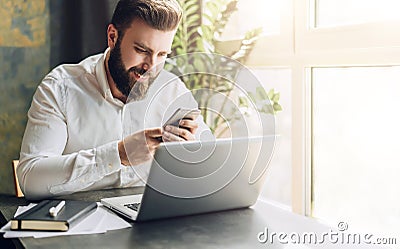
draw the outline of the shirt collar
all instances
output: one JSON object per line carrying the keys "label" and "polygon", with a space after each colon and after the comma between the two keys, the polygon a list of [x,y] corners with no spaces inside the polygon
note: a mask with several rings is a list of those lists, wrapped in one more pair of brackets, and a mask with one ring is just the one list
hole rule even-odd
{"label": "shirt collar", "polygon": [[102,96],[107,100],[115,103],[119,105],[123,105],[123,102],[113,97],[108,81],[107,76],[105,64],[106,58],[109,52],[110,48],[107,48],[100,59],[98,61],[95,68],[95,72],[98,83],[99,84]]}
{"label": "shirt collar", "polygon": [[96,65],[95,70],[96,77],[100,87],[103,97],[107,99],[109,98],[113,98],[109,85],[107,78],[107,76],[105,66],[105,62],[107,55],[109,51],[109,48],[107,48],[100,59],[98,61]]}

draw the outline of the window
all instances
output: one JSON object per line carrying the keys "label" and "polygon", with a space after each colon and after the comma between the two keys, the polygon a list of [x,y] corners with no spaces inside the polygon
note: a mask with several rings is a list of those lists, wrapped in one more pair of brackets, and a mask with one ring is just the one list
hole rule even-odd
{"label": "window", "polygon": [[400,224],[400,191],[398,180],[400,173],[399,161],[400,135],[400,118],[397,113],[400,105],[400,66],[386,66],[382,67],[315,68],[312,70],[313,142],[313,198],[312,215],[336,223],[342,221],[348,223],[350,228],[372,233],[389,233],[397,231],[396,225]]}
{"label": "window", "polygon": [[[238,10],[234,13],[232,15],[223,33],[221,38],[224,40],[228,40],[235,39],[242,37],[247,31],[252,29],[262,27],[263,29],[263,34],[269,36],[273,35],[277,35],[280,33],[281,9],[281,1],[271,0],[248,0],[244,1],[239,1],[237,5]],[[251,22],[246,20],[251,19]]]}
{"label": "window", "polygon": [[400,6],[400,2],[397,0],[381,0],[379,1],[373,0],[316,0],[316,18],[315,27],[319,28],[328,27],[332,27],[344,25],[349,25],[360,24],[384,21],[400,20],[400,16],[398,12]]}
{"label": "window", "polygon": [[252,73],[258,78],[267,92],[271,89],[273,89],[281,95],[279,102],[282,107],[283,105],[283,111],[278,113],[275,117],[275,132],[278,136],[275,142],[274,154],[273,155],[268,170],[266,181],[262,193],[262,197],[279,202],[287,206],[291,206],[291,175],[292,177],[291,162],[292,158],[291,153],[291,143],[292,139],[291,132],[292,119],[291,96],[291,68],[281,68],[255,67],[251,69]]}
{"label": "window", "polygon": [[267,92],[272,89],[276,92],[280,92],[280,103],[284,110],[275,117],[275,131],[279,136],[275,142],[275,149],[269,165],[266,181],[261,196],[268,199],[290,207],[292,202],[292,165],[291,167],[292,156],[292,70],[290,66],[286,65],[277,67],[274,66],[270,67],[266,62],[270,59],[265,60],[264,56],[273,53],[287,54],[290,50],[292,45],[291,21],[290,12],[291,0],[239,0],[237,7],[238,11],[233,14],[229,20],[225,28],[221,38],[223,41],[219,48],[222,51],[227,51],[226,54],[230,54],[230,51],[237,49],[237,43],[231,43],[230,40],[236,40],[244,36],[248,30],[259,27],[263,27],[263,34],[257,44],[263,44],[262,46],[257,45],[249,59],[247,60],[246,65],[262,84]]}
{"label": "window", "polygon": [[[309,9],[308,20],[309,28],[301,31],[299,48],[311,54],[309,69],[310,74],[309,81],[305,83],[310,94],[307,100],[309,104],[308,115],[308,134],[305,138],[311,140],[308,146],[308,160],[304,167],[309,177],[306,183],[307,193],[312,193],[306,199],[305,213],[332,223],[343,221],[348,223],[350,228],[367,232],[386,235],[395,232],[400,221],[399,217],[400,209],[395,205],[400,186],[394,177],[400,172],[395,165],[398,161],[395,149],[399,144],[400,133],[397,128],[396,107],[399,103],[400,60],[398,56],[400,43],[398,16],[392,10],[398,8],[398,1],[339,1],[317,0],[308,2]],[[313,54],[318,52],[327,58]],[[316,16],[314,25],[311,18]]]}
{"label": "window", "polygon": [[[275,70],[284,68],[289,72],[284,84],[280,85],[281,96],[290,96],[290,131],[291,185],[291,205],[295,212],[316,217],[334,223],[341,219],[349,223],[350,229],[366,226],[369,231],[393,232],[394,226],[399,224],[400,210],[395,197],[399,195],[400,184],[394,177],[399,175],[397,152],[400,143],[399,118],[396,110],[400,103],[400,29],[399,0],[275,0],[279,3],[279,32],[274,31],[259,40],[247,63],[250,68],[263,68],[258,73],[261,81],[276,82],[267,75]],[[283,182],[288,179],[281,166],[276,168],[271,177],[281,177],[281,180],[274,179],[275,185],[267,186],[271,189],[265,195],[281,202],[283,193],[272,194],[274,188],[279,192]],[[246,15],[240,15],[240,22],[254,22]],[[241,0],[248,8],[262,4],[260,0],[254,5]],[[263,26],[267,29],[275,24],[266,20]],[[284,110],[277,119],[285,115],[285,105]],[[281,155],[277,151],[277,161]],[[373,196],[365,197],[366,192]]]}

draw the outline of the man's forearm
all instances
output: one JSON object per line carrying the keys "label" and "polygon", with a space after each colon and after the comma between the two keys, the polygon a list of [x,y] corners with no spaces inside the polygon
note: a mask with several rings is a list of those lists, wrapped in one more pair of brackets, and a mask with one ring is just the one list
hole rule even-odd
{"label": "man's forearm", "polygon": [[[120,170],[120,162],[117,147],[117,142],[113,142],[93,149],[83,150],[78,152],[66,155],[54,156],[35,156],[31,154],[21,153],[20,165],[18,167],[18,175],[22,190],[27,198],[32,199],[39,199],[57,195],[62,195],[83,190],[97,183],[101,182],[104,177]],[[116,173],[115,182],[119,181]]]}

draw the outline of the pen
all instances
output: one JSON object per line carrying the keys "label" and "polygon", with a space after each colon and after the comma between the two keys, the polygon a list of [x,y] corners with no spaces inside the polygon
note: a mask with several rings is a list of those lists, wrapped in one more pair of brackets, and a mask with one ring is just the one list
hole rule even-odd
{"label": "pen", "polygon": [[52,217],[56,217],[60,211],[65,205],[65,201],[60,201],[60,202],[56,207],[52,207],[49,209],[49,213]]}

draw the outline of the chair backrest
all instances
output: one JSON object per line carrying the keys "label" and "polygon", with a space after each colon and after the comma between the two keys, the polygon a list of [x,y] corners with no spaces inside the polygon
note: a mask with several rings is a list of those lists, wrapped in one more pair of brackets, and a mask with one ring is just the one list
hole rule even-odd
{"label": "chair backrest", "polygon": [[19,160],[14,160],[12,161],[13,173],[14,178],[15,192],[17,197],[24,197],[24,195],[20,188],[19,181],[18,182],[17,172],[16,172],[19,162]]}

